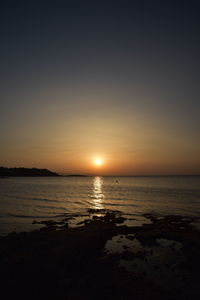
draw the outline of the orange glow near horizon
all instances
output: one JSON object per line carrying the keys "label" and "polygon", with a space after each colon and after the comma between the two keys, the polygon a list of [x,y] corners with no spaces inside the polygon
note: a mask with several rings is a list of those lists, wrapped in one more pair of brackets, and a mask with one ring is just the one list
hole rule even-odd
{"label": "orange glow near horizon", "polygon": [[63,174],[80,174],[104,176],[120,175],[124,176],[139,175],[159,175],[182,174],[199,174],[200,166],[200,144],[199,140],[188,136],[185,137],[184,132],[174,134],[174,130],[164,127],[165,124],[155,120],[149,120],[148,116],[138,116],[137,111],[130,115],[128,111],[121,112],[114,111],[110,112],[108,107],[105,111],[100,110],[105,119],[96,118],[88,111],[81,110],[81,114],[77,113],[73,119],[67,118],[58,122],[52,123],[52,118],[50,114],[44,125],[36,122],[28,123],[19,131],[16,138],[14,127],[10,132],[10,136],[1,151],[1,165],[10,167],[45,168]]}

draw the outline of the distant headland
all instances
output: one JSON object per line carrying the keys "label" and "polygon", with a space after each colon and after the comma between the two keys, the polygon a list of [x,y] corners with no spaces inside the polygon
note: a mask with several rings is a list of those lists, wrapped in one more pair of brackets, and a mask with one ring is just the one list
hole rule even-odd
{"label": "distant headland", "polygon": [[12,168],[0,167],[0,177],[12,177],[35,176],[60,176],[60,175],[47,169],[29,168]]}

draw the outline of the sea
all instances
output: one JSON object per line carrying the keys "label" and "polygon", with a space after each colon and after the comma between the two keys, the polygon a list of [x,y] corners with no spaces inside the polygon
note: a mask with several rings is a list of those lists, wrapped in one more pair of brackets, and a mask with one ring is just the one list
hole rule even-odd
{"label": "sea", "polygon": [[145,214],[155,214],[162,217],[171,214],[199,218],[200,216],[200,176],[168,176],[126,177],[100,177],[69,176],[65,177],[18,177],[0,178],[0,236],[6,235],[14,231],[18,232],[33,230],[42,225],[36,224],[32,224],[34,220],[40,221],[61,219],[70,216],[87,216],[88,210],[101,211],[105,210],[114,211],[119,211],[126,216],[131,216],[136,218]]}

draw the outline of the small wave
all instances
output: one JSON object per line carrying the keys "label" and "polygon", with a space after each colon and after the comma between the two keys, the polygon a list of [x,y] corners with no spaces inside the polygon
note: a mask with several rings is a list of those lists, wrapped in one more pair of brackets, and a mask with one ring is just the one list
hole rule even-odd
{"label": "small wave", "polygon": [[45,198],[40,198],[30,197],[26,196],[28,197],[22,196],[14,196],[15,199],[25,200],[32,201],[30,200],[36,201],[53,202],[57,203],[59,202],[63,202],[65,199],[58,200]]}
{"label": "small wave", "polygon": [[73,204],[84,205],[83,201],[73,201]]}
{"label": "small wave", "polygon": [[9,215],[7,216],[18,218],[46,218],[51,216],[41,216],[29,215],[25,215],[11,214],[10,213],[6,215]]}
{"label": "small wave", "polygon": [[119,213],[121,214],[122,212],[118,210],[104,209],[89,208],[88,209],[87,211],[90,213],[102,213],[103,214],[108,212]]}
{"label": "small wave", "polygon": [[54,211],[59,212],[59,211],[61,212],[66,210],[66,209],[65,207],[55,206],[57,207],[51,206],[46,206],[38,205],[37,207],[37,211],[41,209],[42,210],[44,211],[42,212],[47,212],[47,214],[50,210],[52,212]]}
{"label": "small wave", "polygon": [[39,201],[52,202],[57,202],[55,203],[62,202],[65,200],[57,200],[53,199],[52,201],[52,199],[40,198],[32,198],[29,200]]}
{"label": "small wave", "polygon": [[122,204],[118,203],[120,204],[116,203],[109,202],[105,203],[102,204],[112,206],[127,207],[139,207],[139,205],[133,204],[128,204],[120,203]]}
{"label": "small wave", "polygon": [[92,199],[96,199],[103,198],[101,199],[105,198],[104,194],[100,193],[96,193],[98,194],[89,195],[88,197]]}
{"label": "small wave", "polygon": [[74,214],[65,213],[61,213],[63,214],[59,214],[52,216],[55,218],[68,217]]}

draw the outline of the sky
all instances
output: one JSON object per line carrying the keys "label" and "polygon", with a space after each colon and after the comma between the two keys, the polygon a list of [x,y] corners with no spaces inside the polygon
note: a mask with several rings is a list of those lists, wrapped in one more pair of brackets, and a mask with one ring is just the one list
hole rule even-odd
{"label": "sky", "polygon": [[[93,1],[22,1],[4,1],[0,10],[0,35],[1,39],[0,60],[0,165],[11,167],[32,167],[45,168],[65,174],[140,175],[200,174],[200,73],[200,6],[199,1]],[[93,162],[98,158],[102,160],[102,165],[98,166]]]}

